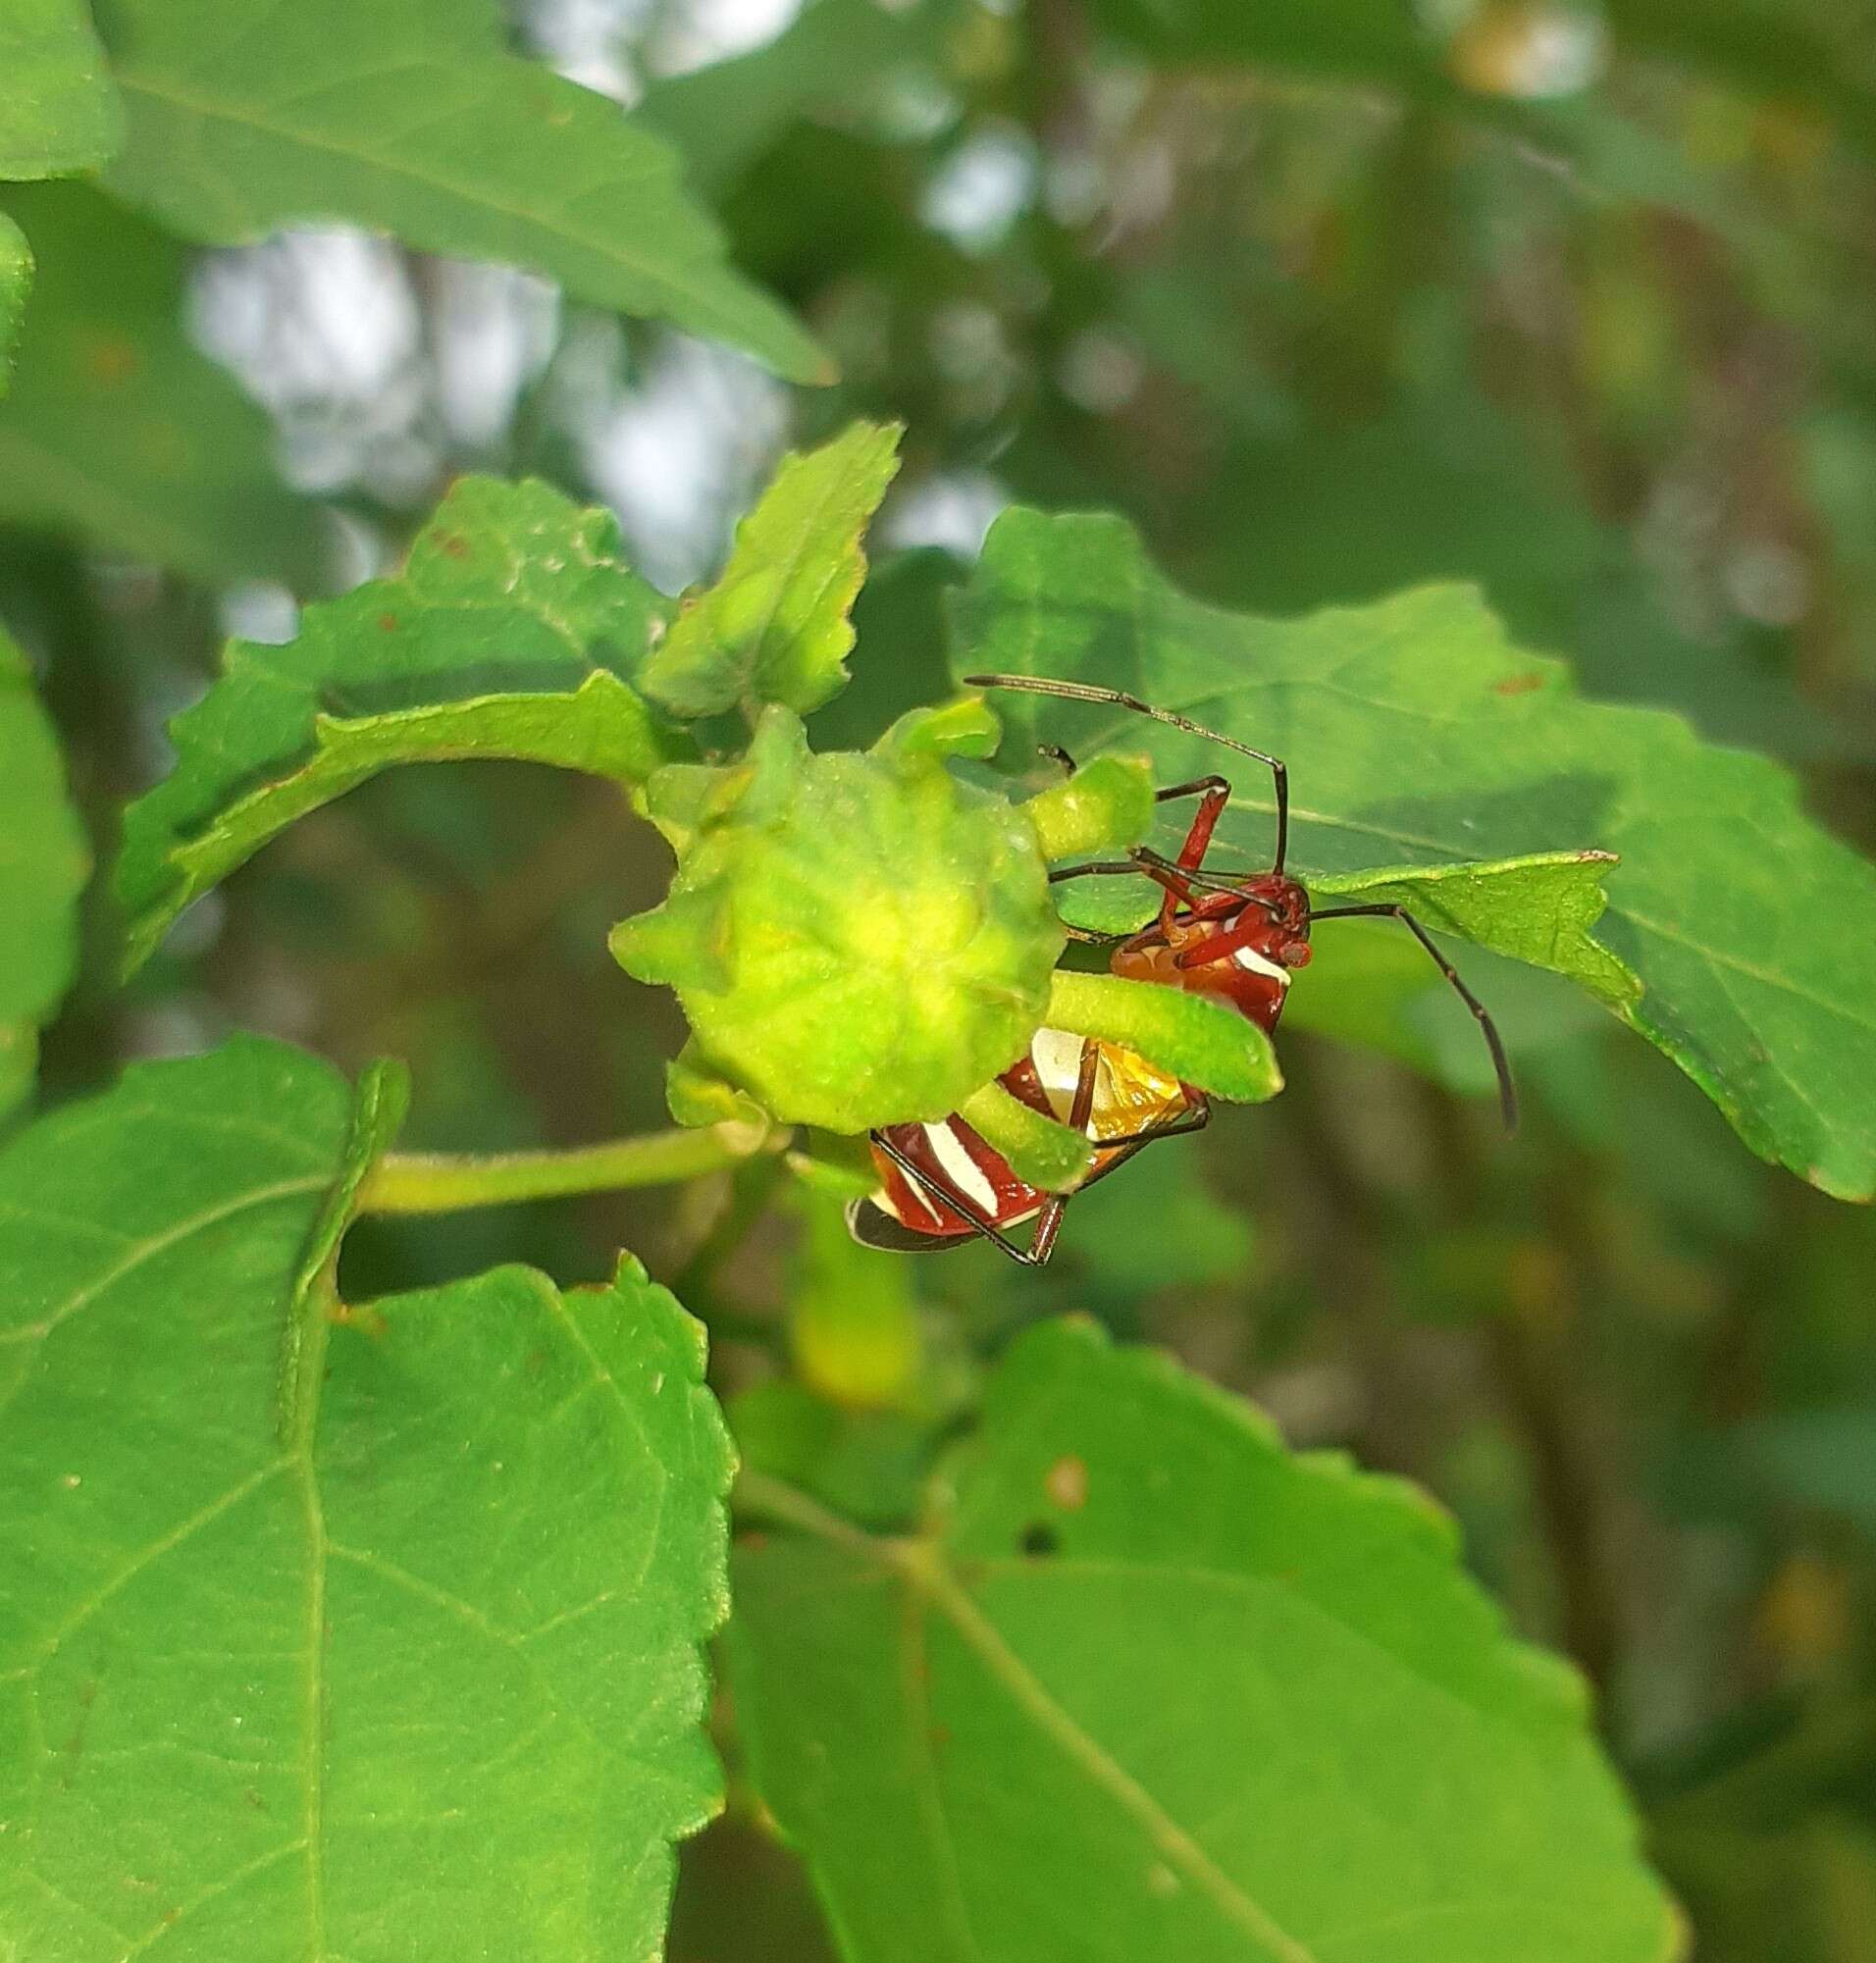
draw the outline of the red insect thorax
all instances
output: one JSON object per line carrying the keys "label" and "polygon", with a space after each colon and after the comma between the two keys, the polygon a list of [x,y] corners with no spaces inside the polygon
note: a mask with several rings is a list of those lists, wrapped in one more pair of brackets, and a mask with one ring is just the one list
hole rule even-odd
{"label": "red insect thorax", "polygon": [[1184,904],[1171,892],[1158,921],[1115,950],[1111,964],[1115,975],[1175,987],[1226,1003],[1270,1034],[1274,1029],[1285,1001],[1288,972],[1310,960],[1308,898],[1301,886],[1280,872],[1256,875],[1227,891],[1195,892]]}

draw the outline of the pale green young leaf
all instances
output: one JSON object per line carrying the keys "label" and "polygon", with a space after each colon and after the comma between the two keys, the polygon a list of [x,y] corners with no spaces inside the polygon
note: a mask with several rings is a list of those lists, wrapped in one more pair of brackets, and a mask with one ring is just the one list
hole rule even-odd
{"label": "pale green young leaf", "polygon": [[[699,1646],[722,1620],[728,1442],[703,1378],[702,1331],[629,1261],[611,1286],[562,1292],[540,1273],[512,1267],[330,1318],[329,1260],[359,1169],[385,1129],[325,1064],[282,1046],[244,1038],[206,1058],[134,1067],[116,1091],[40,1122],[0,1158],[0,1475],[9,1497],[0,1527],[7,1590],[0,1611],[0,1923],[23,1956],[113,1963],[127,1954],[456,1962],[469,1931],[490,1955],[569,1963],[656,1954],[671,1890],[671,1845],[719,1807],[721,1779],[702,1727],[708,1682]],[[284,1340],[296,1316],[306,1343],[288,1423],[279,1421]]]}
{"label": "pale green young leaf", "polygon": [[[1489,881],[1442,923],[1527,960],[1550,944],[1581,958],[1597,876],[1610,904],[1592,929],[1600,973],[1577,973],[1707,1090],[1750,1147],[1842,1198],[1876,1193],[1876,995],[1867,955],[1876,914],[1876,870],[1806,818],[1791,776],[1769,760],[1703,743],[1673,714],[1582,701],[1559,664],[1520,652],[1470,588],[1420,588],[1380,603],[1281,621],[1232,614],[1183,596],[1159,575],[1120,520],[1014,511],[998,523],[959,615],[962,670],[1012,670],[1120,687],[1288,760],[1292,795],[1292,867],[1307,884],[1366,890],[1384,880],[1417,909],[1465,893],[1474,862],[1561,853],[1512,880],[1502,913]],[[1083,755],[1111,747],[1152,751],[1167,782],[1225,767],[1235,792],[1219,833],[1222,863],[1269,864],[1273,801],[1269,774],[1216,747],[1119,710],[1015,695],[1005,700],[1017,748],[1042,733]],[[1612,867],[1575,858],[1588,847],[1618,854]],[[1623,1002],[1624,968],[1645,992]],[[1554,934],[1532,902],[1554,905]],[[1319,959],[1333,958],[1328,927]]]}
{"label": "pale green young leaf", "polygon": [[1085,1963],[1086,1958],[1197,1958],[1228,1963],[1660,1963],[1680,1949],[1676,1914],[1637,1855],[1635,1822],[1593,1740],[1581,1682],[1561,1665],[1508,1639],[1496,1612],[1460,1568],[1450,1524],[1410,1487],[1355,1472],[1338,1457],[1289,1454],[1256,1413],[1149,1354],[1113,1350],[1090,1324],[1046,1324],[1017,1342],[990,1388],[981,1431],[933,1488],[926,1530],[910,1543],[870,1539],[783,1500],[774,1514],[820,1525],[828,1538],[771,1534],[738,1552],[729,1652],[738,1713],[758,1793],[810,1864],[850,1963]]}
{"label": "pale green young leaf", "polygon": [[29,244],[14,220],[4,211],[0,211],[0,398],[8,392],[16,345],[31,284],[32,259]]}
{"label": "pale green young leaf", "polygon": [[677,155],[608,100],[504,51],[499,11],[490,0],[258,0],[242,9],[235,32],[223,0],[101,0],[97,18],[128,111],[128,143],[107,174],[112,186],[188,236],[219,244],[251,240],[287,223],[329,218],[384,230],[424,250],[526,265],[560,282],[576,298],[729,341],[796,381],[828,380],[826,360],[780,306],[734,274],[717,227],[683,188]]}
{"label": "pale green young leaf", "polygon": [[1456,934],[1530,964],[1568,977],[1601,1001],[1619,1008],[1638,1000],[1642,988],[1632,970],[1593,935],[1608,904],[1604,884],[1617,861],[1611,853],[1590,850],[1529,854],[1503,860],[1426,867],[1374,868],[1354,873],[1319,875],[1308,884],[1313,904],[1395,904],[1405,906],[1430,929]]}
{"label": "pale green young leaf", "polygon": [[36,1030],[49,1016],[70,982],[77,954],[77,903],[90,867],[82,827],[67,799],[63,761],[55,734],[36,698],[24,655],[0,627],[0,1100],[1,1116],[22,1099],[32,1080]]}
{"label": "pale green young leaf", "polygon": [[69,532],[145,561],[210,582],[270,576],[301,589],[319,582],[322,541],[318,508],[285,489],[274,466],[269,420],[227,374],[190,345],[182,326],[185,256],[173,239],[85,184],[56,183],[7,188],[5,203],[30,242],[37,269],[31,306],[26,312],[11,393],[0,405],[0,518]]}
{"label": "pale green young leaf", "polygon": [[817,450],[787,456],[756,506],[739,524],[729,563],[713,586],[686,599],[664,639],[645,662],[641,682],[646,693],[676,714],[694,718],[775,700],[805,714],[830,699],[849,680],[844,658],[855,643],[850,613],[865,575],[864,532],[897,470],[900,426],[859,423]]}
{"label": "pale green young leaf", "polygon": [[106,161],[122,137],[122,111],[83,0],[8,0],[0,9],[0,179],[35,179],[83,171]]}
{"label": "pale green young leaf", "polygon": [[671,749],[630,683],[659,599],[619,558],[616,523],[603,510],[579,508],[544,484],[459,480],[414,543],[403,572],[305,609],[298,638],[283,646],[232,642],[221,680],[171,727],[178,758],[170,777],[127,810],[116,886],[128,917],[130,965],[148,957],[182,907],[233,871],[288,823],[391,764],[488,756],[558,764],[636,786]]}

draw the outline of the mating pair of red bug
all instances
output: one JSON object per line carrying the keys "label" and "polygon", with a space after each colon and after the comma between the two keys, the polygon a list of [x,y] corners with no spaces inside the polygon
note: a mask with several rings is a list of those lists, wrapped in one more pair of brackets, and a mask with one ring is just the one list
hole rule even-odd
{"label": "mating pair of red bug", "polygon": [[[1222,775],[1208,775],[1157,791],[1158,802],[1197,797],[1198,807],[1176,860],[1139,847],[1128,858],[1065,867],[1049,875],[1056,882],[1090,876],[1145,874],[1165,894],[1157,920],[1131,936],[1078,936],[1112,945],[1111,969],[1118,976],[1169,985],[1221,1002],[1272,1034],[1284,1005],[1291,971],[1311,959],[1310,929],[1320,920],[1363,916],[1396,918],[1412,932],[1480,1023],[1494,1063],[1506,1128],[1515,1124],[1515,1093],[1501,1041],[1489,1015],[1411,913],[1397,904],[1377,904],[1312,908],[1303,887],[1286,875],[1287,775],[1281,760],[1119,691],[1019,675],[966,676],[969,687],[1014,689],[1123,708],[1237,750],[1271,769],[1277,817],[1274,862],[1267,873],[1207,874],[1203,861],[1232,787]],[[1068,1199],[1027,1184],[975,1130],[955,1115],[940,1122],[893,1124],[870,1134],[878,1189],[848,1209],[854,1237],[871,1247],[905,1251],[942,1249],[980,1235],[1025,1266],[1042,1266],[1053,1252]],[[1024,1105],[1084,1134],[1095,1148],[1088,1185],[1157,1140],[1202,1129],[1211,1114],[1208,1097],[1120,1045],[1044,1026],[999,1082]],[[1007,1230],[1034,1220],[1030,1244],[1023,1248]],[[1071,771],[1075,765],[1065,750],[1045,745],[1045,752]]]}

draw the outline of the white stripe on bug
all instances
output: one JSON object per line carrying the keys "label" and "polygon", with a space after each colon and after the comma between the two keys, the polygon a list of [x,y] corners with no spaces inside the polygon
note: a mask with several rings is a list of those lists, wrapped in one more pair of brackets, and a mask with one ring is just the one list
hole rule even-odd
{"label": "white stripe on bug", "polygon": [[1044,1026],[1036,1031],[1031,1044],[1031,1060],[1041,1086],[1063,1112],[1068,1109],[1078,1082],[1084,1039],[1079,1034]]}
{"label": "white stripe on bug", "polygon": [[940,1167],[955,1188],[987,1217],[994,1218],[998,1208],[997,1193],[987,1177],[947,1121],[940,1123],[927,1123],[922,1128]]}
{"label": "white stripe on bug", "polygon": [[1290,984],[1290,972],[1248,947],[1241,947],[1234,952],[1232,958],[1241,967],[1270,977],[1285,988]]}

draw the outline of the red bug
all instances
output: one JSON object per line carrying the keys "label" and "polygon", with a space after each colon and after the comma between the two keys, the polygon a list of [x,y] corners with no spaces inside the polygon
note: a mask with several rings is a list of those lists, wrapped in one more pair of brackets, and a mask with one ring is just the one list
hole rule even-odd
{"label": "red bug", "polygon": [[[1223,876],[1205,872],[1203,862],[1232,787],[1216,773],[1159,790],[1158,802],[1197,796],[1198,807],[1175,860],[1140,847],[1126,859],[1063,867],[1050,880],[1141,873],[1159,883],[1165,896],[1157,919],[1137,934],[1075,936],[1113,947],[1110,968],[1118,976],[1180,988],[1225,1003],[1272,1034],[1281,1014],[1292,971],[1311,959],[1310,929],[1320,920],[1364,916],[1396,918],[1409,928],[1479,1022],[1494,1063],[1506,1129],[1516,1126],[1515,1093],[1506,1057],[1493,1021],[1413,914],[1397,904],[1377,904],[1312,908],[1304,888],[1284,872],[1288,823],[1287,772],[1283,761],[1121,692],[1081,684],[1012,675],[966,676],[969,687],[1013,689],[1123,708],[1236,750],[1271,769],[1275,793],[1276,832],[1273,866],[1268,872]],[[949,1248],[980,1235],[1025,1266],[1042,1266],[1053,1252],[1068,1199],[1031,1186],[974,1129],[955,1115],[936,1123],[904,1123],[876,1130],[869,1136],[880,1186],[848,1209],[851,1231],[865,1245],[907,1251]],[[1096,1150],[1084,1186],[1108,1174],[1151,1142],[1198,1130],[1210,1119],[1209,1098],[1120,1045],[1045,1026],[999,1082],[1020,1102],[1085,1134]],[[1007,1230],[1034,1219],[1034,1233],[1025,1249]],[[1072,771],[1073,759],[1054,745],[1043,750]]]}

